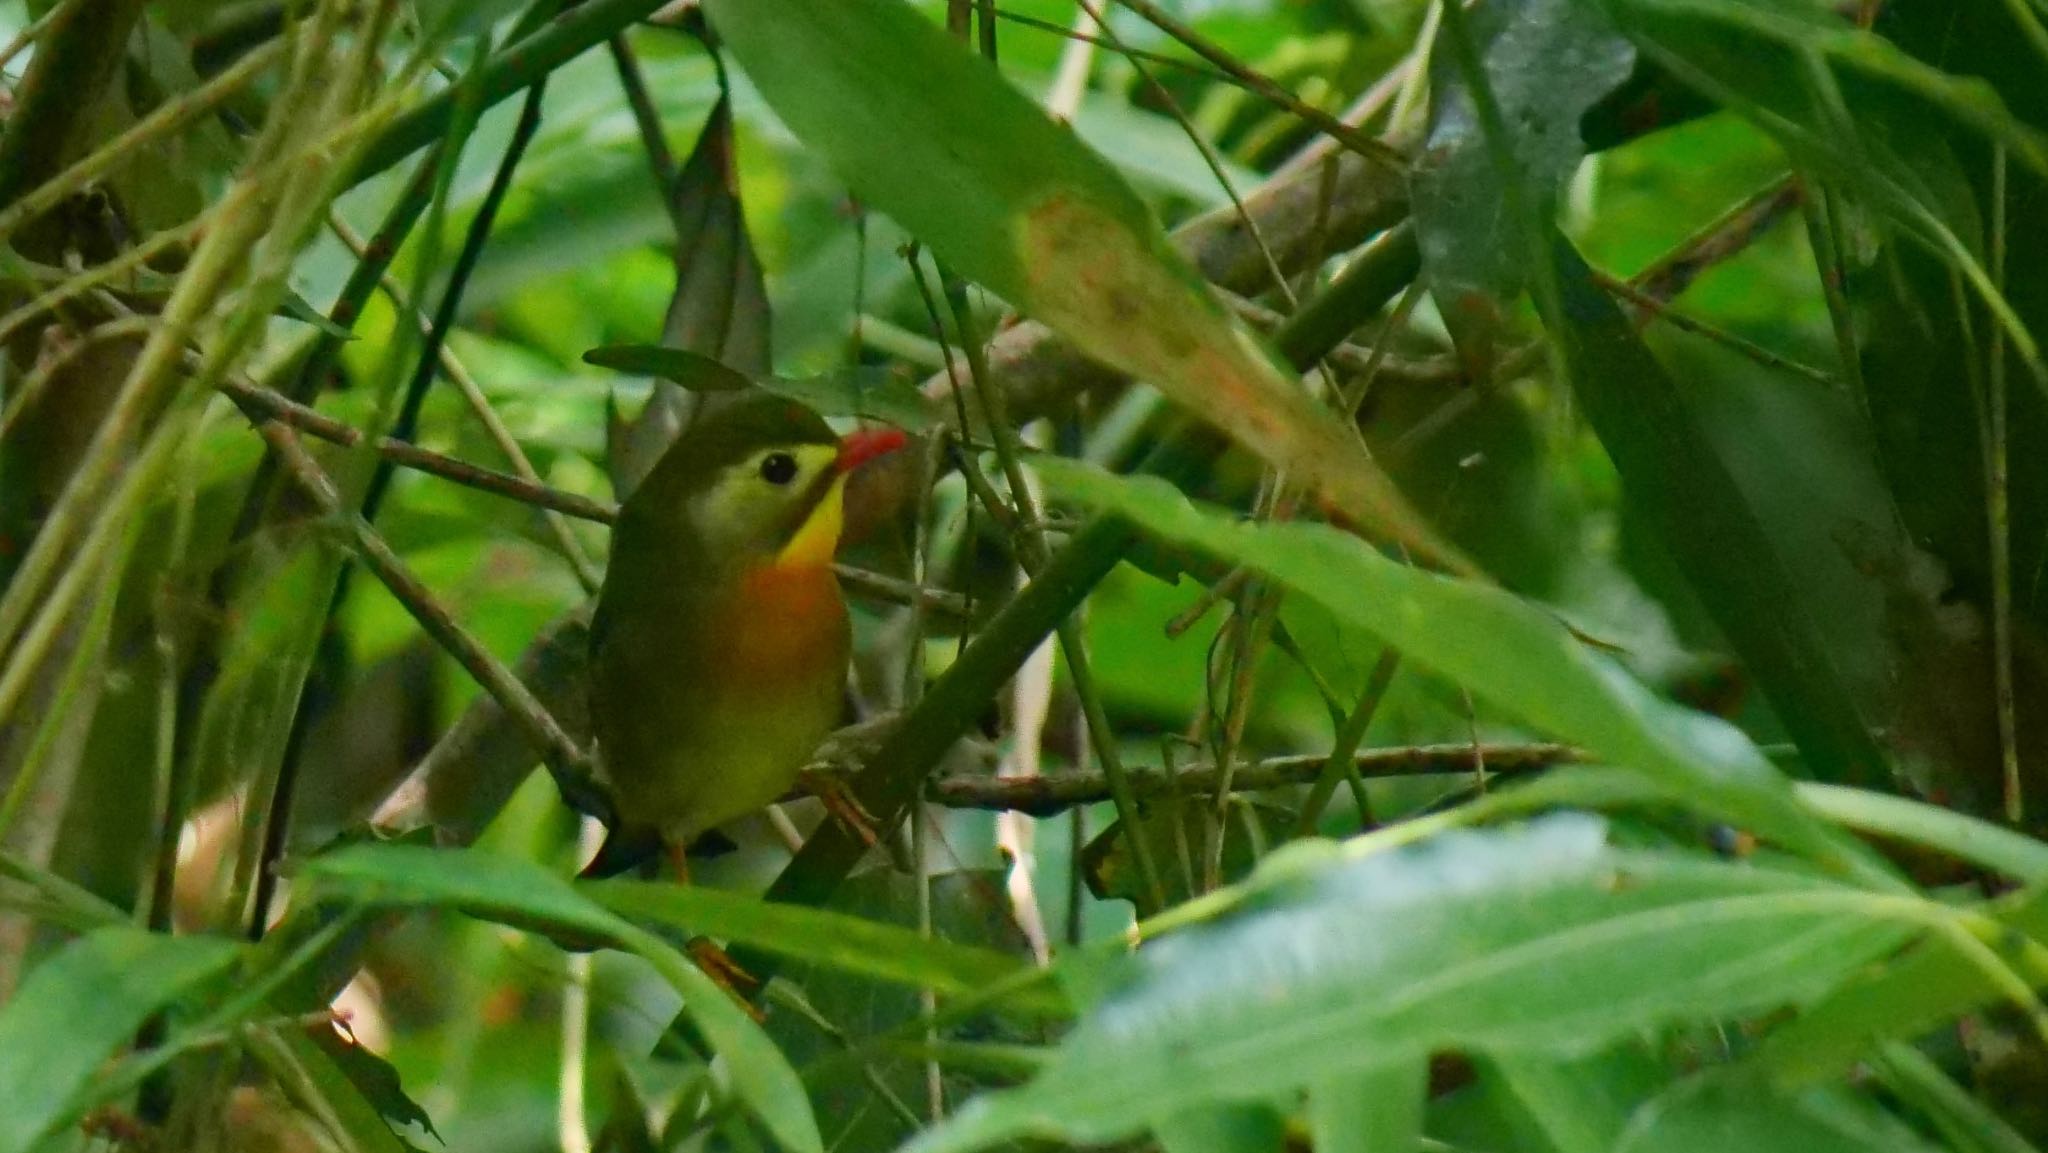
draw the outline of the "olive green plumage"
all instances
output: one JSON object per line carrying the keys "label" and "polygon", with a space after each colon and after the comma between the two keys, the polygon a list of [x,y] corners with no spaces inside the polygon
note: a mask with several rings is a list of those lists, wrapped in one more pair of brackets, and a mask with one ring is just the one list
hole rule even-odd
{"label": "olive green plumage", "polygon": [[837,437],[819,416],[786,400],[758,393],[707,414],[681,436],[622,507],[613,531],[611,558],[591,630],[592,723],[619,820],[587,875],[605,875],[628,868],[665,843],[677,850],[722,822],[759,809],[788,791],[812,752],[840,719],[850,642],[847,615],[829,563],[838,534],[841,492]]}

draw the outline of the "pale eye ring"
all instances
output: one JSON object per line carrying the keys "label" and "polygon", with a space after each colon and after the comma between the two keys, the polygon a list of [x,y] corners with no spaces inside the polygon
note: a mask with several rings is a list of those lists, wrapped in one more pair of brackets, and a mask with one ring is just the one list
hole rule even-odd
{"label": "pale eye ring", "polygon": [[759,467],[759,476],[774,485],[785,485],[794,479],[798,471],[798,466],[794,457],[786,452],[774,452],[763,458]]}

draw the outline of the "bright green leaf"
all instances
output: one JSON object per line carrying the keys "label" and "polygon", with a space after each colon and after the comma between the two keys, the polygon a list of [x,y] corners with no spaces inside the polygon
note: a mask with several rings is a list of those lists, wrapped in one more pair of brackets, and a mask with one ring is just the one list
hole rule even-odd
{"label": "bright green leaf", "polygon": [[448,908],[522,927],[560,930],[612,940],[644,958],[682,995],[684,1012],[729,1067],[736,1091],[784,1148],[796,1153],[811,1153],[823,1147],[805,1092],[793,1069],[756,1023],[722,989],[672,946],[596,904],[564,879],[528,861],[471,850],[440,850],[400,845],[358,845],[310,860],[302,875],[328,897],[370,905]]}
{"label": "bright green leaf", "polygon": [[1863,1153],[1879,1149],[1901,1153],[1933,1153],[1936,1148],[1868,1099],[1834,1087],[1784,1094],[1730,1079],[1711,1078],[1679,1085],[1639,1111],[1628,1132],[1614,1148],[1615,1153],[1715,1153],[1738,1149],[1748,1153]]}
{"label": "bright green leaf", "polygon": [[1122,515],[1169,541],[1251,566],[1396,648],[1409,661],[1467,687],[1497,709],[1546,734],[1578,744],[1606,762],[1638,772],[1727,818],[1800,849],[1846,864],[1849,848],[1795,803],[1788,784],[1739,730],[1658,699],[1606,657],[1585,645],[1554,617],[1501,589],[1441,576],[1395,562],[1355,538],[1326,526],[1301,523],[1237,523],[1191,504],[1178,490],[1157,478],[1122,478],[1048,458],[1035,463],[1053,491]]}
{"label": "bright green leaf", "polygon": [[1424,1110],[1429,1090],[1429,1057],[1419,1056],[1316,1082],[1309,1090],[1308,1117],[1314,1153],[1408,1153],[1421,1147]]}
{"label": "bright green leaf", "polygon": [[59,1127],[76,1119],[75,1098],[90,1084],[106,1059],[131,1041],[146,1019],[230,968],[241,954],[238,946],[226,940],[203,937],[173,937],[124,926],[103,928],[70,943],[33,968],[0,1012],[0,1148],[0,1153],[21,1153],[32,1148]]}
{"label": "bright green leaf", "polygon": [[[1028,963],[993,951],[920,934],[912,930],[831,911],[800,906],[773,904],[757,898],[695,886],[616,880],[586,885],[584,891],[615,913],[631,920],[684,928],[691,932],[742,943],[830,969],[959,996],[983,992],[993,985],[1017,980],[1031,971]],[[1063,1015],[1069,1008],[1048,984],[1014,998],[1013,1004],[1044,1015]]]}
{"label": "bright green leaf", "polygon": [[1419,846],[1372,855],[1328,869],[1290,865],[1288,882],[1266,885],[1255,907],[1221,922],[1171,933],[1134,956],[1121,984],[1075,1028],[1048,1071],[1023,1088],[984,1099],[909,1147],[919,1153],[977,1148],[1003,1137],[1056,1136],[1087,1142],[1118,1140],[1149,1123],[1200,1103],[1253,1100],[1397,1059],[1420,1060],[1441,1049],[1571,1056],[1670,1022],[1710,1021],[1809,1001],[1918,932],[1878,898],[1804,873],[1681,855],[1620,851],[1606,847],[1604,824],[1590,816],[1558,815],[1512,830],[1450,833]]}

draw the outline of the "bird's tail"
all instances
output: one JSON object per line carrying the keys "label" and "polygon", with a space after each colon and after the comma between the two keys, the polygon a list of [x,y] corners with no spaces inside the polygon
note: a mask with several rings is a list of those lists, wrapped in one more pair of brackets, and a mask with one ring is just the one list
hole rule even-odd
{"label": "bird's tail", "polygon": [[633,870],[658,857],[662,848],[662,840],[658,831],[649,826],[632,826],[621,824],[610,828],[597,853],[579,875],[579,879],[599,879],[613,877]]}

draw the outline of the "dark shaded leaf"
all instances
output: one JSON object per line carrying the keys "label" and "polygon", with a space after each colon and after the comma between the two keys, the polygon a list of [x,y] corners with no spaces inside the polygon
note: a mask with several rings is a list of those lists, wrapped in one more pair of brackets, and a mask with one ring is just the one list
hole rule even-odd
{"label": "dark shaded leaf", "polygon": [[[721,93],[667,198],[675,232],[676,284],[663,326],[662,345],[696,354],[747,376],[761,376],[771,371],[770,313],[763,275],[747,228],[734,160],[735,140],[730,96]],[[643,409],[633,420],[611,419],[609,464],[619,499],[628,495],[698,409],[702,399],[659,383]],[[690,390],[691,380],[666,377]]]}
{"label": "dark shaded leaf", "polygon": [[736,392],[756,386],[797,401],[827,416],[859,416],[915,431],[929,428],[939,417],[938,411],[910,377],[880,367],[858,367],[805,378],[787,378],[764,374],[747,375],[687,350],[647,345],[622,345],[591,350],[583,357],[587,363],[624,372],[660,377],[693,392],[715,394]]}
{"label": "dark shaded leaf", "polygon": [[1632,47],[1603,16],[1577,0],[1517,0],[1478,6],[1469,22],[1509,139],[1490,142],[1454,51],[1440,43],[1431,54],[1431,124],[1425,146],[1410,175],[1416,228],[1427,282],[1468,363],[1486,364],[1502,306],[1521,292],[1537,239],[1515,215],[1496,157],[1497,149],[1514,160],[1513,178],[1539,218],[1547,221],[1557,188],[1575,170],[1585,151],[1578,125],[1587,112],[1629,78],[1636,57]]}
{"label": "dark shaded leaf", "polygon": [[321,1029],[313,1032],[311,1039],[362,1097],[387,1122],[396,1127],[416,1125],[437,1139],[441,1137],[427,1111],[404,1091],[398,1071],[385,1059],[336,1029]]}
{"label": "dark shaded leaf", "polygon": [[1562,313],[1547,318],[1578,400],[1620,475],[1630,500],[1657,525],[1661,539],[1762,687],[1814,771],[1825,779],[1871,785],[1891,780],[1887,763],[1834,659],[1801,601],[1803,595],[1673,379],[1665,373],[1619,308],[1598,286],[1570,243],[1553,233],[1551,245]]}
{"label": "dark shaded leaf", "polygon": [[1993,284],[1984,259],[1983,226],[1963,180],[1950,137],[1958,126],[2008,149],[2017,166],[2048,176],[2048,135],[2013,116],[1991,86],[1972,76],[1952,74],[1926,64],[1824,4],[1763,0],[1580,0],[1599,4],[1637,45],[1702,93],[1751,118],[1803,165],[1851,192],[1957,272],[2008,331],[2022,360],[2041,365],[2037,340]]}

